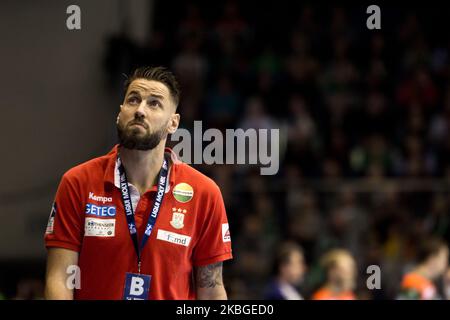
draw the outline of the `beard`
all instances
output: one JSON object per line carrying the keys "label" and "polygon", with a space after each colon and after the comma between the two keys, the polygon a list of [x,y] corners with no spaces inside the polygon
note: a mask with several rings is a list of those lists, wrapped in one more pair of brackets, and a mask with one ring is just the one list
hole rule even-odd
{"label": "beard", "polygon": [[[128,149],[141,150],[143,151],[147,150],[151,150],[158,146],[161,141],[167,137],[167,134],[165,126],[163,126],[154,132],[150,132],[149,128],[145,122],[138,119],[134,119],[125,126],[117,122],[117,130],[119,142],[120,145]],[[131,126],[134,124],[141,124],[145,127],[146,133],[142,135],[141,129]]]}

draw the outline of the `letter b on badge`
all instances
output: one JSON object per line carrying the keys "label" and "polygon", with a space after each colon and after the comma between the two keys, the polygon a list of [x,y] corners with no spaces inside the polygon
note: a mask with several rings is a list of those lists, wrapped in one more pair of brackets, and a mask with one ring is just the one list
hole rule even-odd
{"label": "letter b on badge", "polygon": [[124,300],[147,300],[149,291],[151,276],[147,275],[138,274],[130,273],[126,273],[125,285],[124,292]]}
{"label": "letter b on badge", "polygon": [[130,295],[139,296],[141,296],[144,292],[144,287],[143,289],[144,284],[144,280],[142,278],[138,277],[133,277],[131,278]]}

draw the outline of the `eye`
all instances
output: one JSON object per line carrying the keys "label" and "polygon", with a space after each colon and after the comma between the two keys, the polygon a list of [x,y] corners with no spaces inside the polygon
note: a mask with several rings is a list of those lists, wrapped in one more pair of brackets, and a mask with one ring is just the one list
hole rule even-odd
{"label": "eye", "polygon": [[131,96],[127,99],[127,103],[131,105],[138,105],[140,102],[140,98],[136,96]]}
{"label": "eye", "polygon": [[159,100],[155,99],[152,99],[148,101],[148,105],[152,107],[161,107],[161,104]]}

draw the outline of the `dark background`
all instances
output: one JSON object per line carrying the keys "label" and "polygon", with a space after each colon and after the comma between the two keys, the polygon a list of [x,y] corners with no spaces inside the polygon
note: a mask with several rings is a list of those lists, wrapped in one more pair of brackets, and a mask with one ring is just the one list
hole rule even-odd
{"label": "dark background", "polygon": [[[300,291],[307,297],[320,284],[323,276],[316,263],[323,252],[335,246],[348,248],[355,257],[359,268],[358,297],[362,299],[394,299],[402,276],[413,265],[418,242],[425,237],[436,234],[449,240],[450,125],[449,10],[441,5],[381,2],[382,30],[366,29],[366,4],[353,2],[342,4],[320,1],[277,2],[231,1],[17,1],[7,0],[0,3],[0,79],[2,122],[0,166],[3,170],[0,188],[0,290],[7,299],[41,298],[45,263],[43,234],[57,184],[63,173],[73,166],[107,152],[115,142],[115,120],[121,100],[124,76],[140,65],[166,65],[178,75],[183,91],[179,110],[182,117],[181,127],[191,129],[194,120],[203,120],[203,128],[280,128],[282,141],[280,172],[274,176],[260,176],[258,168],[245,166],[196,166],[220,184],[230,220],[235,259],[225,264],[225,281],[230,299],[261,298],[270,276],[270,265],[278,244],[287,238],[296,241],[304,247],[309,270]],[[365,290],[366,267],[371,264],[381,265],[383,290]],[[66,27],[66,7],[75,3],[81,7],[81,30],[69,31]]]}

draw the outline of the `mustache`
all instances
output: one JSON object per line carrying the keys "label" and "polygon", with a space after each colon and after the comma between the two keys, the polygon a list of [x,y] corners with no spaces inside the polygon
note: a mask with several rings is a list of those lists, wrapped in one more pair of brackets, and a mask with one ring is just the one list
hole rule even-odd
{"label": "mustache", "polygon": [[146,129],[148,129],[148,125],[142,120],[138,119],[135,119],[131,121],[127,124],[127,127],[131,126],[135,124],[137,124],[141,125]]}

